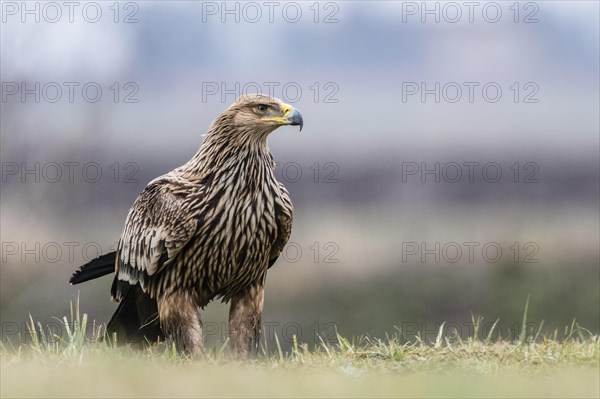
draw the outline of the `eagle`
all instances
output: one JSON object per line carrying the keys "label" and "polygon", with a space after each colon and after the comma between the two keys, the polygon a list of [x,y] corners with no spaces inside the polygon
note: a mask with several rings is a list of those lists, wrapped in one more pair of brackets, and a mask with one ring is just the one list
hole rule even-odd
{"label": "eagle", "polygon": [[137,198],[129,212],[115,252],[105,254],[80,267],[70,278],[70,284],[76,284],[109,274],[115,273],[110,295],[119,305],[106,327],[108,337],[116,336],[120,343],[136,343],[164,341],[174,344],[180,353],[194,355],[203,353],[203,337],[200,310],[215,298],[229,303],[229,341],[234,354],[245,356],[257,350],[260,336],[266,273],[278,258],[291,234],[293,208],[288,191],[276,178],[274,173],[275,163],[267,142],[268,135],[282,125],[303,126],[303,118],[298,110],[276,98],[261,94],[243,95],[214,120],[197,152],[187,163],[151,181]]}

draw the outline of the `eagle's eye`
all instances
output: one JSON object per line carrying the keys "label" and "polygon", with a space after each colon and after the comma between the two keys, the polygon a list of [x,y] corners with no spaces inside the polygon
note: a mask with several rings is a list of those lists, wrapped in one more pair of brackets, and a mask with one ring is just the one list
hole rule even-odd
{"label": "eagle's eye", "polygon": [[258,104],[256,108],[259,113],[264,114],[268,110],[268,106],[264,104]]}

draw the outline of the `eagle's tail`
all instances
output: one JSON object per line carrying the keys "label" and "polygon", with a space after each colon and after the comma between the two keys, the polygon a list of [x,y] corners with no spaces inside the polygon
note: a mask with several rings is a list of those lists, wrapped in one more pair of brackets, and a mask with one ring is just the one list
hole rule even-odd
{"label": "eagle's tail", "polygon": [[[116,276],[112,286],[119,285],[121,295],[119,295],[120,303],[107,326],[107,339],[112,340],[116,333],[117,344],[128,344],[141,345],[161,340],[163,336],[158,317],[158,310],[157,301],[144,292],[139,285],[133,286],[124,281],[117,280]],[[94,259],[79,268],[71,277],[69,281],[72,284],[77,284],[97,278],[115,272],[115,266],[116,252],[112,252]]]}
{"label": "eagle's tail", "polygon": [[129,286],[117,309],[108,323],[106,328],[108,339],[112,339],[116,333],[117,344],[130,344],[142,346],[147,343],[152,343],[163,339],[163,334],[159,323],[157,301],[144,292],[139,285],[134,286]]}
{"label": "eagle's tail", "polygon": [[116,252],[112,252],[94,259],[80,267],[71,277],[69,281],[72,284],[77,284],[103,276],[115,272],[115,266]]}

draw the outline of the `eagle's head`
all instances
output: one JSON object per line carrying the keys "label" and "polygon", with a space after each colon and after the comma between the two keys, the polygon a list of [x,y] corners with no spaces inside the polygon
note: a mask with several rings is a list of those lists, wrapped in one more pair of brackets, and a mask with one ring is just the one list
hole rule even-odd
{"label": "eagle's head", "polygon": [[230,129],[234,129],[240,134],[249,138],[264,138],[280,126],[287,125],[299,126],[302,131],[303,124],[303,120],[302,116],[298,110],[276,98],[261,94],[249,94],[239,97],[215,122],[215,124],[225,123]]}

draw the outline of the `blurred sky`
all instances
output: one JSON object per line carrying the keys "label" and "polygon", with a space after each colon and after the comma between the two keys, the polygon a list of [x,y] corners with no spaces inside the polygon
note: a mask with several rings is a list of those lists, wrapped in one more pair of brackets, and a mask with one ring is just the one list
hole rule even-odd
{"label": "blurred sky", "polygon": [[[75,133],[87,138],[90,134],[77,128],[90,112],[108,112],[111,119],[102,121],[103,134],[129,145],[149,138],[148,145],[163,149],[174,137],[195,146],[199,138],[191,132],[202,133],[217,113],[235,99],[235,94],[207,95],[205,85],[213,82],[231,89],[256,81],[265,92],[270,88],[264,82],[277,82],[274,94],[282,98],[284,84],[299,84],[303,94],[294,102],[307,114],[307,137],[297,143],[303,152],[334,144],[339,152],[402,146],[432,147],[499,146],[518,148],[546,146],[579,152],[598,147],[598,2],[521,2],[517,8],[510,2],[497,2],[502,15],[495,24],[484,19],[495,20],[496,8],[483,1],[473,8],[471,24],[468,7],[454,2],[430,2],[425,7],[439,10],[440,23],[435,23],[436,14],[426,14],[421,2],[324,2],[315,7],[312,2],[275,3],[271,24],[268,8],[258,1],[256,8],[240,2],[146,2],[120,7],[119,23],[114,23],[115,13],[108,3],[101,3],[102,16],[96,24],[83,19],[83,6],[74,9],[72,23],[68,23],[68,9],[61,6],[62,18],[56,23],[45,22],[55,11],[40,7],[40,23],[33,23],[35,15],[24,15],[19,2],[17,11],[4,12],[2,31],[2,78],[4,82],[100,82],[105,92],[100,104],[89,104],[77,97],[73,105],[61,100],[55,104],[14,104],[12,95],[5,104],[3,144],[12,145],[5,137],[9,130],[27,128],[27,137],[71,138]],[[403,82],[426,82],[427,87],[456,81],[463,89],[461,101],[435,103],[431,94],[424,105],[417,94],[402,102]],[[111,82],[139,84],[139,105],[109,103]],[[489,103],[482,98],[482,86],[495,81],[503,90],[499,102]],[[536,104],[523,104],[524,96],[535,90],[522,87],[530,81],[537,85]],[[473,103],[469,103],[465,82],[478,82]],[[514,102],[513,82],[521,84],[519,104]],[[315,102],[314,81],[320,86],[320,98]],[[139,23],[122,23],[130,13]],[[446,22],[455,18],[456,9],[462,14],[458,23]],[[299,22],[292,22],[297,8],[302,12]],[[297,98],[293,86],[287,98]],[[327,94],[338,103],[325,103]],[[19,108],[14,115],[8,105]],[[320,11],[315,23],[315,8]],[[520,11],[515,24],[515,9]]]}

